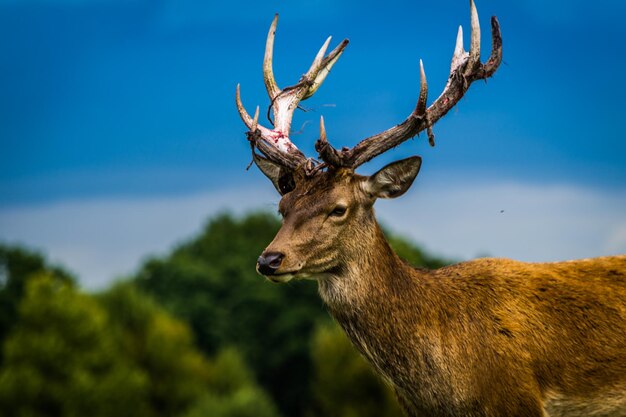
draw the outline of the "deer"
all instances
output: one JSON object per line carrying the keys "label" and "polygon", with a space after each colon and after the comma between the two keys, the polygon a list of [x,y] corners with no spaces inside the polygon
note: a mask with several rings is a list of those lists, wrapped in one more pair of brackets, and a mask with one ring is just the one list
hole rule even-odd
{"label": "deer", "polygon": [[259,124],[259,106],[251,117],[242,103],[239,84],[236,90],[236,105],[247,130],[253,161],[281,195],[278,207],[283,222],[275,237],[259,257],[256,266],[257,272],[276,284],[301,279],[317,280],[319,293],[330,314],[373,368],[394,389],[399,403],[407,416],[524,416],[626,416],[626,255],[548,263],[527,263],[506,259],[480,258],[432,270],[413,268],[394,253],[375,218],[373,205],[378,198],[398,198],[410,188],[420,170],[422,158],[414,156],[388,164],[369,177],[355,173],[356,168],[426,130],[429,143],[434,146],[433,125],[457,104],[474,81],[490,78],[502,62],[502,38],[497,17],[491,17],[492,52],[485,64],[480,61],[480,27],[476,5],[470,0],[471,36],[469,52],[464,49],[462,26],[459,30],[448,79],[442,93],[427,107],[428,87],[423,63],[420,59],[420,88],[416,107],[402,123],[360,141],[355,147],[336,149],[328,141],[323,116],[320,120],[320,134],[314,145],[319,157],[307,158],[289,138],[292,117],[300,102],[316,92],[349,43],[345,40],[327,54],[331,38],[327,39],[298,83],[280,90],[273,74],[273,48],[278,16],[274,18],[267,37],[263,65],[264,81],[270,101],[268,116],[272,128]]}

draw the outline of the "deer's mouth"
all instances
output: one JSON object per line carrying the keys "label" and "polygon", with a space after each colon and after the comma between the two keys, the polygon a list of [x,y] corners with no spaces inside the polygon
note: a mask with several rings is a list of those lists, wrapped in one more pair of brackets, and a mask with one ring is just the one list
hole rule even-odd
{"label": "deer's mouth", "polygon": [[282,270],[279,268],[274,269],[271,273],[267,273],[257,266],[257,271],[268,280],[274,283],[286,283],[292,280],[314,280],[324,276],[339,274],[343,271],[343,267],[339,265],[332,266],[330,267],[326,265],[322,266],[307,266],[305,263],[289,266]]}
{"label": "deer's mouth", "polygon": [[265,276],[268,280],[274,283],[286,283],[293,279],[296,275],[295,273],[280,273],[282,274],[277,274],[269,275]]}
{"label": "deer's mouth", "polygon": [[264,276],[272,282],[277,283],[286,283],[294,279],[299,280],[307,279],[311,279],[318,274],[313,274],[306,272],[301,269],[288,272],[281,272],[276,274],[268,275]]}

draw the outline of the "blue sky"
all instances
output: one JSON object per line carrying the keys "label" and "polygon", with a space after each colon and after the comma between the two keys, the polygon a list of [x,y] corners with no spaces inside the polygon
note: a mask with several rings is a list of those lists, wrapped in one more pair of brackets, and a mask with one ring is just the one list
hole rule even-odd
{"label": "blue sky", "polygon": [[[333,34],[333,46],[346,37],[350,45],[314,98],[302,103],[312,111],[295,115],[294,131],[307,122],[303,133],[292,139],[311,154],[320,115],[324,115],[330,141],[337,146],[351,145],[404,119],[414,105],[418,90],[418,62],[423,58],[433,99],[445,84],[458,25],[469,26],[469,6],[466,0],[442,1],[246,1],[212,2],[196,0],[0,0],[0,239],[28,243],[55,254],[48,237],[24,231],[34,222],[17,223],[12,215],[37,209],[44,211],[71,201],[172,201],[201,193],[221,193],[270,186],[257,171],[244,171],[251,157],[234,104],[235,85],[241,83],[243,100],[249,110],[268,104],[260,72],[265,38],[273,13],[280,12],[275,51],[275,73],[280,86],[292,85],[307,68],[325,37]],[[626,193],[626,141],[622,132],[626,84],[621,79],[626,63],[626,4],[619,1],[477,1],[483,32],[483,60],[490,53],[489,16],[498,15],[504,39],[504,64],[487,84],[476,82],[457,108],[436,125],[437,147],[429,148],[423,136],[363,167],[365,174],[396,158],[417,154],[425,158],[419,184],[464,190],[496,184],[523,184],[520,190],[556,187],[581,190],[611,201],[617,229],[625,222],[621,197]],[[265,201],[247,201],[245,207],[267,206]],[[568,210],[566,204],[553,210]],[[206,206],[207,215],[216,208]]]}

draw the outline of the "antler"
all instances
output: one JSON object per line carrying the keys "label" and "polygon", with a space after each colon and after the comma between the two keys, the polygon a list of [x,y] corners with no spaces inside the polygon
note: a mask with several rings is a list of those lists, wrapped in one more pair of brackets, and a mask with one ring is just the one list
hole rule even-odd
{"label": "antler", "polygon": [[321,159],[328,165],[350,167],[355,168],[370,160],[376,156],[398,145],[426,129],[428,134],[430,144],[434,147],[434,135],[431,127],[450,110],[463,96],[473,81],[480,79],[485,79],[493,75],[501,62],[502,56],[502,40],[498,21],[495,16],[491,18],[492,50],[490,57],[485,64],[480,62],[480,31],[478,14],[473,0],[470,0],[471,18],[471,44],[469,53],[464,50],[462,26],[459,27],[455,49],[452,60],[449,79],[442,93],[430,107],[426,108],[428,89],[426,78],[422,61],[420,59],[420,92],[417,104],[414,110],[405,121],[385,131],[365,139],[349,150],[345,148],[340,151],[334,148],[328,143],[322,118],[320,126],[321,131],[320,137],[315,146]]}
{"label": "antler", "polygon": [[270,111],[268,107],[268,118],[274,126],[271,130],[258,124],[258,106],[253,119],[246,111],[241,101],[239,84],[236,91],[236,102],[239,113],[243,121],[249,129],[247,135],[252,147],[254,160],[258,162],[258,158],[263,158],[254,151],[255,146],[267,159],[293,170],[307,161],[304,155],[290,140],[289,135],[293,114],[300,101],[311,97],[318,89],[342,53],[349,41],[344,39],[335,49],[325,56],[331,37],[327,39],[320,49],[307,73],[303,75],[296,85],[280,89],[275,81],[272,64],[274,39],[278,20],[278,14],[276,14],[270,28],[267,39],[263,65],[264,82],[270,99],[274,117],[274,122],[269,116]]}

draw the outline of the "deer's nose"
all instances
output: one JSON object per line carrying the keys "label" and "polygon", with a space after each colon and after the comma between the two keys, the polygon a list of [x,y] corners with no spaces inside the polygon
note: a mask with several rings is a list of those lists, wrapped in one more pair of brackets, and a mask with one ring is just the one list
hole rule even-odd
{"label": "deer's nose", "polygon": [[284,258],[284,254],[279,252],[267,252],[269,253],[264,253],[258,258],[257,263],[257,271],[263,275],[274,275],[280,266]]}

